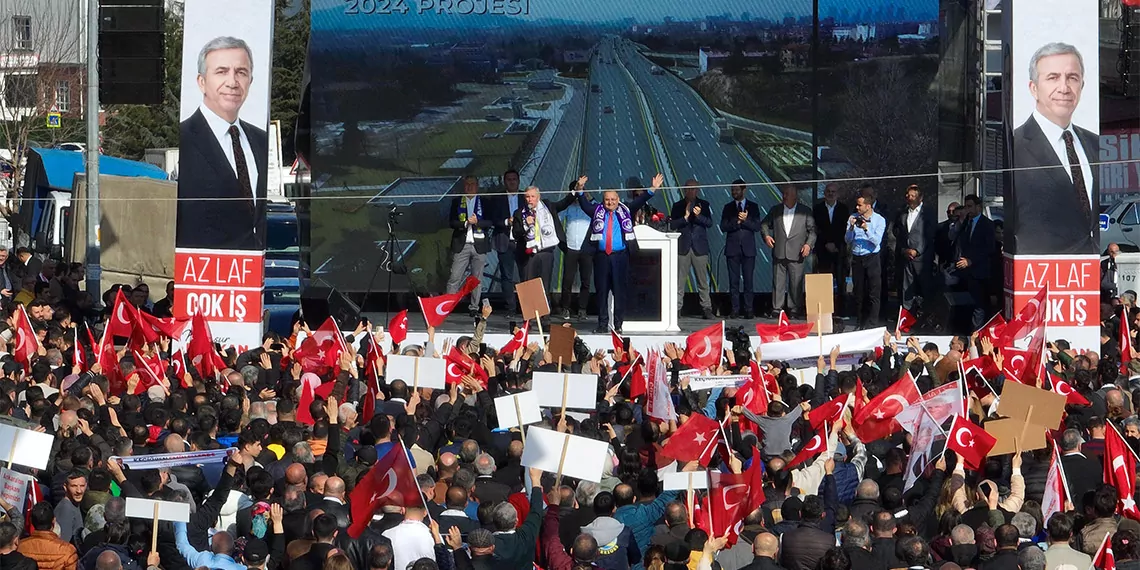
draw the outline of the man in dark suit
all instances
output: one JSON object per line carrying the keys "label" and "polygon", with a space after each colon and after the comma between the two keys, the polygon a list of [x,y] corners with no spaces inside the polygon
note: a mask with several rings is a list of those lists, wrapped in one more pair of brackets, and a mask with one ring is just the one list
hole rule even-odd
{"label": "man in dark suit", "polygon": [[991,264],[990,259],[994,251],[994,229],[993,222],[982,214],[982,204],[978,195],[970,195],[965,198],[966,217],[956,240],[958,256],[955,266],[956,272],[974,303],[974,308],[971,319],[972,330],[978,330],[984,325],[989,314],[988,301],[988,282]]}
{"label": "man in dark suit", "polygon": [[[821,273],[832,273],[841,292],[845,290],[845,284],[848,271],[846,260],[845,224],[849,214],[849,208],[838,200],[839,192],[836,183],[828,183],[824,190],[824,199],[813,207],[813,213],[817,235],[814,251],[815,259],[815,271]],[[835,300],[837,314],[846,314],[845,294],[838,293]]]}
{"label": "man in dark suit", "polygon": [[[479,186],[478,178],[473,175],[464,176],[463,195],[453,198],[450,208],[449,219],[453,232],[451,243],[452,262],[447,287],[447,293],[456,293],[468,274],[482,280],[486,254],[490,251],[488,235],[494,224],[493,218],[484,216],[484,203],[478,195]],[[471,294],[469,309],[470,316],[474,318],[477,314],[482,288],[477,286]],[[489,216],[493,216],[494,212],[486,212]]]}
{"label": "man in dark suit", "polygon": [[268,138],[265,130],[239,119],[239,113],[248,93],[253,73],[252,52],[244,40],[224,36],[213,39],[202,48],[199,54],[197,84],[202,94],[202,105],[180,125],[180,148],[176,245],[181,248],[264,250],[265,245],[265,210],[268,151]]}
{"label": "man in dark suit", "polygon": [[1073,124],[1072,119],[1080,100],[1085,78],[1083,61],[1075,46],[1057,42],[1048,44],[1038,49],[1031,57],[1029,91],[1037,102],[1032,114],[1013,134],[1013,186],[1007,198],[1007,216],[1010,232],[1006,251],[1017,254],[1099,254],[1098,173],[1090,164],[1098,158],[1099,136]]}
{"label": "man in dark suit", "polygon": [[[556,203],[541,199],[540,190],[534,186],[526,188],[523,203],[514,211],[512,219],[513,244],[517,247],[524,280],[541,278],[544,289],[549,295],[551,274],[556,250],[566,251],[567,239],[558,215],[576,201],[572,193]],[[524,319],[534,317],[523,315]]]}
{"label": "man in dark suit", "polygon": [[1102,301],[1109,302],[1118,295],[1118,287],[1117,282],[1118,270],[1116,258],[1120,253],[1119,245],[1115,243],[1110,243],[1106,249],[1107,257],[1101,261],[1101,279],[1100,286]]}
{"label": "man in dark suit", "polygon": [[1083,439],[1079,431],[1075,429],[1066,429],[1062,434],[1059,445],[1061,454],[1061,463],[1066,475],[1066,480],[1069,486],[1069,496],[1081,497],[1088,486],[1089,482],[1099,482],[1103,476],[1103,464],[1086,456],[1082,451]]}
{"label": "man in dark suit", "polygon": [[439,531],[442,536],[447,534],[451,527],[458,527],[463,536],[478,527],[477,522],[469,517],[464,510],[468,502],[468,491],[462,487],[453,485],[447,489],[445,500],[445,509],[437,518],[439,525]]}
{"label": "man in dark suit", "polygon": [[767,246],[772,249],[774,290],[773,307],[774,312],[785,309],[795,317],[803,317],[804,289],[804,261],[816,243],[816,229],[811,210],[798,202],[798,192],[794,185],[786,184],[782,188],[782,203],[770,209],[761,224],[761,231]]}
{"label": "man in dark suit", "polygon": [[664,180],[663,175],[657,174],[653,179],[651,189],[640,194],[628,204],[622,203],[617,192],[612,190],[604,192],[602,204],[595,202],[585,194],[581,184],[576,191],[580,208],[592,219],[587,239],[581,251],[594,259],[594,281],[599,307],[598,326],[594,332],[598,334],[608,333],[610,329],[610,312],[607,308],[608,295],[613,292],[613,328],[620,333],[623,322],[629,276],[629,258],[631,250],[636,251],[637,243],[633,228],[633,213],[638,212],[653,196]]}
{"label": "man in dark suit", "polygon": [[[753,279],[757,249],[756,242],[756,235],[761,229],[762,218],[756,203],[746,199],[746,182],[742,179],[736,179],[731,187],[732,200],[723,207],[719,227],[725,235],[725,255],[727,262],[732,309],[729,319],[753,318]],[[743,292],[740,286],[743,279]]]}
{"label": "man in dark suit", "polygon": [[673,204],[670,214],[670,228],[681,233],[678,239],[679,292],[678,297],[678,312],[683,307],[685,288],[691,270],[695,274],[703,318],[708,320],[713,317],[708,274],[710,250],[707,231],[712,226],[711,209],[709,202],[698,197],[698,181],[691,178],[685,182],[684,193],[685,199]]}
{"label": "man in dark suit", "polygon": [[346,483],[339,477],[334,476],[328,478],[325,483],[325,494],[321,501],[315,503],[309,510],[320,509],[325,513],[335,517],[338,528],[342,530],[347,528],[350,523],[350,510],[346,500]]}
{"label": "man in dark suit", "polygon": [[935,231],[933,211],[924,208],[922,190],[916,185],[912,185],[907,188],[905,196],[908,207],[898,214],[892,227],[894,235],[896,262],[901,274],[900,294],[902,307],[913,313],[921,304],[923,299],[932,293],[930,282],[933,270]]}
{"label": "man in dark suit", "polygon": [[[486,200],[488,208],[493,210],[494,230],[491,238],[492,248],[497,258],[497,263],[493,280],[498,281],[504,298],[508,317],[517,313],[517,298],[514,289],[526,263],[522,251],[513,238],[512,218],[514,214],[522,204],[520,189],[520,175],[515,169],[509,169],[503,173],[501,179],[505,195],[490,197]],[[487,290],[491,284],[489,280],[483,290]]]}

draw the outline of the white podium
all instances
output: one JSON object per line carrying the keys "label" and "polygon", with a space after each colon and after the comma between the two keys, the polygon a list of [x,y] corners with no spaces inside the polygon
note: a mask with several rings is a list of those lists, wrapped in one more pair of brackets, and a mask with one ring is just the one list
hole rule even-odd
{"label": "white podium", "polygon": [[[645,225],[634,226],[639,252],[630,259],[630,282],[628,286],[623,333],[636,332],[680,332],[677,320],[678,288],[677,259],[679,233],[663,233]],[[611,293],[608,303],[611,324],[613,321],[613,298]]]}

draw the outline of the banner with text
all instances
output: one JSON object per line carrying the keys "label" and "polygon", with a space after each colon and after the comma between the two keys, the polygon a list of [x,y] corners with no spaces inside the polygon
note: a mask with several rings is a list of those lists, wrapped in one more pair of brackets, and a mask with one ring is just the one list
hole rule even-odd
{"label": "banner with text", "polygon": [[176,236],[175,313],[182,318],[198,311],[207,317],[214,340],[224,346],[249,347],[260,343],[263,276],[269,138],[267,134],[274,3],[270,0],[249,0],[237,3],[227,0],[195,0],[185,6],[182,71],[178,204]]}
{"label": "banner with text", "polygon": [[1005,112],[1011,167],[1004,193],[1004,252],[1022,255],[1079,255],[1099,253],[1099,201],[1100,162],[1099,29],[1097,0],[1006,0],[1003,5],[1005,37],[1011,48],[1005,51]]}
{"label": "banner with text", "polygon": [[1017,314],[1024,305],[1046,285],[1050,289],[1046,310],[1047,340],[1065,339],[1077,350],[1099,350],[1100,346],[1100,288],[1100,261],[1098,256],[1015,256],[1007,254],[1004,259],[1004,289],[1006,313],[1007,318]]}

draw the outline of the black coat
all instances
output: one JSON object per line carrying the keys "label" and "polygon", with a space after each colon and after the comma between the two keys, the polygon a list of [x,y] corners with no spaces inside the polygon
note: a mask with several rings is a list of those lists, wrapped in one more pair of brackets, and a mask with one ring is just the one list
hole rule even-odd
{"label": "black coat", "polygon": [[351,538],[347,532],[338,532],[335,540],[337,548],[341,549],[354,563],[355,568],[369,568],[369,560],[372,548],[378,545],[392,546],[389,539],[370,527],[366,527],[360,536],[355,539]]}
{"label": "black coat", "polygon": [[248,162],[255,164],[257,172],[256,196],[257,206],[233,199],[243,197],[245,193],[222,148],[200,109],[180,124],[180,144],[176,243],[178,247],[259,250],[265,248],[265,205],[268,174],[268,137],[266,131],[240,120],[241,127],[249,141],[253,157],[245,157]]}
{"label": "black coat", "polygon": [[[552,202],[548,200],[541,200],[552,215],[556,236],[559,240],[558,248],[564,252],[567,247],[567,242],[562,221],[558,215],[576,201],[576,196],[569,194],[559,202]],[[526,226],[523,214],[524,199],[520,198],[520,206],[512,215],[512,233],[521,253],[526,250]]]}
{"label": "black coat", "polygon": [[980,564],[978,570],[1019,570],[1018,558],[1018,554],[1017,550],[999,550],[993,557],[985,561]]}
{"label": "black coat", "polygon": [[888,566],[884,563],[882,559],[867,549],[856,547],[844,547],[843,550],[849,556],[852,570],[889,570]]}
{"label": "black coat", "polygon": [[1006,191],[1005,212],[1007,223],[1006,251],[1019,254],[1098,254],[1101,250],[1098,245],[1099,233],[1099,197],[1096,191],[1100,172],[1095,163],[1099,160],[1099,136],[1078,126],[1072,125],[1091,167],[1092,180],[1085,180],[1086,188],[1094,189],[1091,202],[1086,216],[1069,173],[1067,162],[1063,164],[1034,117],[1030,117],[1013,132],[1013,188]]}
{"label": "black coat", "polygon": [[[477,196],[484,216],[478,219],[477,226],[486,237],[473,239],[476,252],[484,254],[490,251],[492,230],[494,226],[495,207],[494,200],[488,200]],[[449,210],[449,224],[453,231],[451,241],[451,253],[455,254],[462,250],[466,242],[467,222],[459,219],[460,204],[466,199],[466,195],[460,195],[453,198]],[[466,214],[471,215],[472,211]]]}
{"label": "black coat", "polygon": [[[691,250],[697,255],[709,255],[710,249],[708,238],[708,228],[712,227],[711,207],[708,201],[698,198],[693,206],[683,200],[674,203],[670,213],[670,229],[680,233],[678,240],[678,253],[685,256]],[[698,207],[702,210],[699,215],[690,218],[687,213],[694,207]]]}
{"label": "black coat", "polygon": [[480,503],[492,503],[505,502],[510,494],[510,488],[506,485],[495,480],[489,477],[478,477],[475,483],[474,494],[478,499]]}
{"label": "black coat", "polygon": [[883,565],[887,568],[898,568],[904,566],[897,556],[896,550],[897,542],[896,538],[893,537],[889,538],[872,538],[872,553],[879,561]]}
{"label": "black coat", "polygon": [[346,504],[342,504],[327,498],[325,498],[311,506],[310,510],[320,509],[325,513],[334,516],[336,519],[338,528],[342,530],[348,528],[351,523],[351,514],[350,507]]}
{"label": "black coat", "polygon": [[743,567],[741,570],[785,570],[784,567],[780,566],[774,559],[762,556],[756,556],[753,562]]}
{"label": "black coat", "polygon": [[[624,203],[630,213],[631,220],[636,213],[655,195],[649,192],[644,192],[631,200]],[[587,216],[593,217],[597,209],[602,206],[601,202],[596,202],[583,193],[576,196],[580,207]],[[600,246],[598,242],[591,240],[592,228],[587,233],[586,239],[580,251],[585,255],[592,255],[597,252]],[[637,240],[625,240],[626,250],[632,254],[637,252]],[[620,232],[620,227],[614,229]]]}
{"label": "black coat", "polygon": [[816,228],[816,253],[824,251],[824,245],[830,243],[836,245],[838,249],[837,255],[843,252],[846,246],[845,238],[846,224],[850,214],[848,206],[837,200],[831,218],[829,221],[827,207],[825,202],[821,201],[813,206],[813,216]]}
{"label": "black coat", "polygon": [[1103,480],[1103,464],[1081,454],[1079,455],[1062,455],[1061,461],[1069,487],[1069,497],[1082,497],[1086,490],[1095,487],[1095,485]]}
{"label": "black coat", "polygon": [[801,522],[796,528],[784,533],[781,540],[780,557],[781,565],[788,570],[814,570],[826,551],[835,546],[835,537],[834,532],[829,532],[821,529],[819,523],[807,523]]}
{"label": "black coat", "polygon": [[745,207],[748,216],[744,222],[738,222],[738,208],[735,200],[731,200],[723,207],[719,227],[725,235],[725,257],[755,257],[757,253],[757,235],[760,231],[763,219],[756,203],[746,200]]}
{"label": "black coat", "polygon": [[995,251],[995,232],[993,223],[987,216],[982,215],[978,217],[972,232],[970,219],[965,220],[956,241],[958,258],[965,258],[969,260],[969,265],[964,269],[958,270],[962,277],[976,279],[989,279],[991,268],[991,258]]}

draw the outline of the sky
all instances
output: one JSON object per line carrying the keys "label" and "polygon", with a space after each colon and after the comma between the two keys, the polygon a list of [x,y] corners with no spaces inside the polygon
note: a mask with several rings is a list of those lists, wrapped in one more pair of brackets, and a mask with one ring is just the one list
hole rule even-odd
{"label": "sky", "polygon": [[[436,15],[435,10],[442,2],[471,11],[470,6],[476,6],[476,12],[482,12],[489,1],[502,9],[526,6],[527,14],[511,17],[526,20],[554,20],[600,24],[631,18],[639,23],[651,25],[669,17],[679,20],[702,19],[711,15],[729,14],[736,19],[746,12],[753,19],[764,18],[778,20],[788,16],[798,17],[811,14],[811,0],[494,0],[312,0],[312,18],[314,29],[356,29],[428,26],[449,27],[478,27],[497,24],[504,17],[478,13],[462,15]],[[908,18],[937,19],[939,0],[820,0],[820,12],[824,16],[845,6],[852,15],[867,9],[875,10],[880,7],[902,6]],[[407,13],[380,13],[383,7],[395,7],[402,1]],[[359,14],[345,14],[354,7]],[[420,8],[428,8],[424,13],[419,13]]]}

